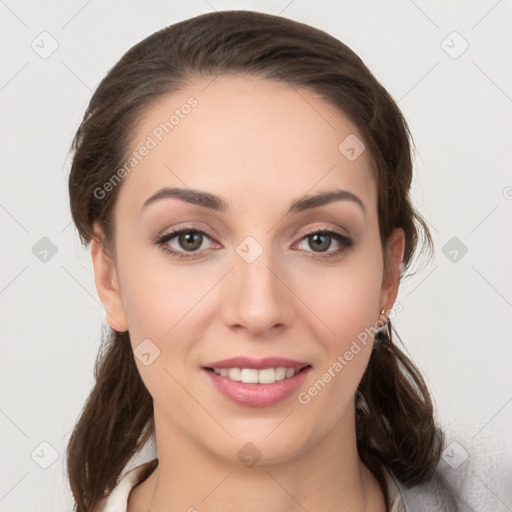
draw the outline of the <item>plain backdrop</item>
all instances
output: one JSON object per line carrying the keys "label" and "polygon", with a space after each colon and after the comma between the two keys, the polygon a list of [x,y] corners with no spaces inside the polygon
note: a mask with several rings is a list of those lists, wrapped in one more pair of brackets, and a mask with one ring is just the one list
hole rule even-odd
{"label": "plain backdrop", "polygon": [[429,222],[436,246],[435,259],[402,283],[398,300],[404,308],[394,322],[408,352],[422,370],[434,396],[438,416],[450,444],[441,462],[468,475],[467,498],[474,510],[512,511],[512,448],[511,323],[512,295],[511,248],[512,204],[511,145],[512,123],[512,3],[506,0],[456,1],[399,0],[395,1],[225,1],[221,0],[101,2],[97,0],[47,1],[0,0],[1,67],[0,84],[2,151],[1,155],[0,222],[2,237],[0,285],[1,325],[0,396],[0,512],[71,511],[71,500],[65,473],[65,451],[69,436],[93,382],[93,369],[105,315],[96,293],[89,250],[81,247],[69,211],[67,184],[69,168],[68,148],[92,93],[108,70],[133,45],[163,26],[213,10],[245,9],[280,14],[327,31],[353,49],[398,102],[410,126],[416,144],[413,201]]}

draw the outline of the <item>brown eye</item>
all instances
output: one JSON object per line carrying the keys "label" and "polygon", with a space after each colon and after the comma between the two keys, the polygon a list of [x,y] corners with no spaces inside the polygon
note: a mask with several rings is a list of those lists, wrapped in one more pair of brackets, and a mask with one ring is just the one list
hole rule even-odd
{"label": "brown eye", "polygon": [[330,235],[322,233],[316,233],[308,237],[309,243],[310,248],[316,251],[323,252],[329,249],[330,245],[331,245],[332,239]]}
{"label": "brown eye", "polygon": [[[299,245],[304,243],[307,239],[307,247],[302,249],[306,249],[306,252],[313,253],[313,258],[326,259],[339,257],[350,248],[353,246],[353,241],[346,236],[334,231],[324,230],[308,233],[300,240]],[[337,243],[338,247],[333,250],[329,250],[333,243]]]}
{"label": "brown eye", "polygon": [[202,233],[195,231],[191,231],[187,232],[183,232],[177,236],[177,240],[181,248],[182,248],[186,251],[193,251],[198,250],[201,246],[203,241],[203,237]]}
{"label": "brown eye", "polygon": [[181,258],[194,258],[201,257],[204,250],[209,248],[206,241],[211,241],[210,246],[214,244],[210,236],[201,230],[188,228],[174,230],[157,238],[154,243],[162,248],[163,251],[176,257]]}

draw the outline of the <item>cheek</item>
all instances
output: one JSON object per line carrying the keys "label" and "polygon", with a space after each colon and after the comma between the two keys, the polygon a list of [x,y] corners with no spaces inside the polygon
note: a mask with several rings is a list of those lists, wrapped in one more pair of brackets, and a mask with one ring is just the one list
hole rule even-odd
{"label": "cheek", "polygon": [[[164,255],[154,248],[146,249],[138,247],[143,244],[139,241],[131,243],[120,240],[119,244],[121,257],[118,265],[120,277],[123,302],[132,342],[146,338],[154,339],[157,344],[167,338],[186,321],[187,316],[201,300],[202,296],[207,292],[212,276],[202,279],[193,265],[184,265],[178,268],[175,264],[168,264]],[[133,247],[129,252],[126,247]]]}
{"label": "cheek", "polygon": [[308,324],[313,336],[322,346],[324,355],[307,387],[299,398],[301,404],[313,404],[309,411],[322,410],[327,424],[338,419],[351,400],[366,368],[371,354],[379,305],[382,279],[382,255],[378,237],[346,258],[336,267],[326,268],[302,278],[300,282],[301,292],[309,308],[316,315],[309,315]]}
{"label": "cheek", "polygon": [[[164,388],[163,401],[168,392],[176,386],[176,393],[183,393],[171,376],[175,376],[181,384],[187,383],[197,365],[197,355],[193,348],[205,334],[207,326],[215,315],[215,306],[221,303],[216,287],[226,270],[207,265],[178,265],[168,262],[165,256],[152,249],[135,249],[136,243],[120,242],[118,247],[126,249],[119,261],[119,270],[124,308],[127,320],[131,343],[135,353],[137,366],[145,385],[156,399]],[[158,355],[151,364],[146,366],[137,356],[143,347],[149,347],[150,352]],[[134,247],[132,251],[126,251],[127,246]]]}
{"label": "cheek", "polygon": [[382,257],[379,244],[369,241],[366,247],[361,247],[356,251],[347,255],[345,259],[332,266],[317,267],[313,270],[300,272],[300,278],[296,281],[300,297],[304,297],[304,302],[317,319],[317,324],[322,327],[318,332],[328,344],[340,350],[367,327],[372,327],[377,319],[376,313],[379,309],[382,279]]}
{"label": "cheek", "polygon": [[[212,270],[198,272],[193,265],[177,268],[167,264],[166,260],[161,256],[153,258],[154,251],[141,251],[133,250],[124,252],[122,260],[119,264],[119,272],[125,313],[136,363],[143,382],[157,403],[165,403],[171,393],[175,401],[186,407],[187,395],[178,383],[186,386],[191,375],[188,355],[192,346],[201,336],[200,316],[204,314],[205,296],[219,278]],[[143,359],[138,356],[144,352],[150,352],[150,364],[145,364]],[[143,263],[146,258],[152,261],[147,264]]]}

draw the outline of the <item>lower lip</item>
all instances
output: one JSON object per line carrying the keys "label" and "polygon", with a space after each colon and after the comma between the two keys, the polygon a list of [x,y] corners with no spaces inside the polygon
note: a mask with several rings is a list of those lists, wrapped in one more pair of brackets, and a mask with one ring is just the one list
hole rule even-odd
{"label": "lower lip", "polygon": [[265,407],[274,405],[284,400],[296,391],[304,382],[311,367],[306,367],[292,377],[268,384],[244,383],[240,381],[235,381],[228,378],[216,374],[210,370],[203,369],[208,375],[215,387],[225,396],[231,400],[241,405],[256,407]]}

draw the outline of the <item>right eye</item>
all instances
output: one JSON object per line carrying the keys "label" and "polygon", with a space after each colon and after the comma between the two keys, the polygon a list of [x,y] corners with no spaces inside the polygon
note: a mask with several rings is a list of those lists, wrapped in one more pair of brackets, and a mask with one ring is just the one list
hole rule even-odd
{"label": "right eye", "polygon": [[206,240],[211,240],[210,236],[203,231],[196,228],[188,228],[186,227],[173,230],[159,237],[154,242],[161,247],[163,251],[179,258],[183,258],[194,259],[200,257],[200,253],[206,249],[203,245]]}

